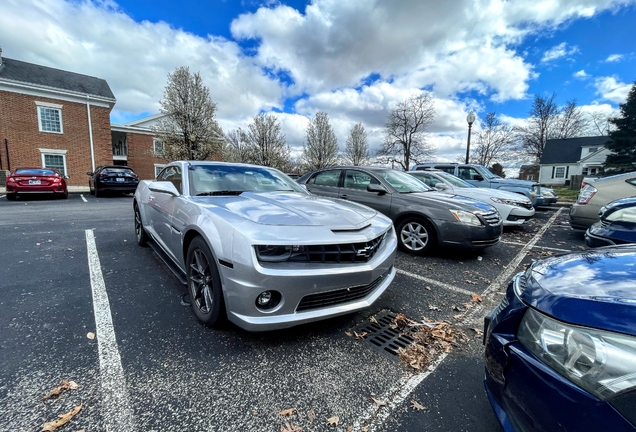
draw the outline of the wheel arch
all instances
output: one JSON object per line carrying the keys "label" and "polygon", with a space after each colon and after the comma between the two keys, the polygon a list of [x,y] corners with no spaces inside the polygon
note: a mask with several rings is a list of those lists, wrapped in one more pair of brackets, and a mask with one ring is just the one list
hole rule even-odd
{"label": "wheel arch", "polygon": [[407,212],[399,215],[394,221],[394,227],[397,231],[398,226],[406,219],[410,217],[415,217],[420,218],[428,222],[432,226],[435,233],[436,241],[438,245],[440,241],[440,234],[437,225],[433,221],[430,216],[422,213],[414,212]]}

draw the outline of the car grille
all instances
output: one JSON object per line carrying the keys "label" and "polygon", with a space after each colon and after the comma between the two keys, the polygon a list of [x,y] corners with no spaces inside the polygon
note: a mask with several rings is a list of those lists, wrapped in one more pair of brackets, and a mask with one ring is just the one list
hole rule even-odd
{"label": "car grille", "polygon": [[292,256],[286,262],[330,263],[353,263],[368,262],[376,253],[380,248],[383,241],[386,235],[386,233],[368,242],[344,244],[326,245],[305,245],[301,250],[293,252]]}
{"label": "car grille", "polygon": [[488,212],[486,213],[479,213],[482,218],[491,226],[497,226],[501,224],[502,222],[500,215],[496,212]]}
{"label": "car grille", "polygon": [[297,312],[326,307],[351,302],[365,297],[380,285],[385,278],[391,273],[392,267],[381,276],[368,285],[352,287],[338,290],[308,295],[302,298],[296,310]]}
{"label": "car grille", "polygon": [[518,202],[517,204],[518,206],[529,210],[533,209],[532,203],[528,202]]}

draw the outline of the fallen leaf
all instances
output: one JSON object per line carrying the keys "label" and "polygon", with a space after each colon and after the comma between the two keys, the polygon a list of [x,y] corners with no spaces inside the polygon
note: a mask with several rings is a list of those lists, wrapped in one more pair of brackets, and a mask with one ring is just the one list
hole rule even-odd
{"label": "fallen leaf", "polygon": [[438,307],[434,305],[430,305],[428,306],[429,310],[440,311],[442,310]]}
{"label": "fallen leaf", "polygon": [[432,289],[428,286],[425,286],[425,289],[430,291]]}
{"label": "fallen leaf", "polygon": [[373,397],[371,397],[369,398],[379,406],[385,406],[387,405],[386,402],[381,401]]}
{"label": "fallen leaf", "polygon": [[479,295],[475,293],[472,293],[471,295],[472,301],[476,302],[477,303],[481,303],[482,301],[482,297]]}
{"label": "fallen leaf", "polygon": [[353,426],[349,425],[346,430],[348,431],[346,432],[351,432],[353,430]]}
{"label": "fallen leaf", "polygon": [[467,279],[465,282],[469,284],[473,284],[473,285],[477,283],[473,281]]}
{"label": "fallen leaf", "polygon": [[287,416],[291,416],[296,409],[297,408],[290,408],[285,410],[284,410],[279,413],[279,415],[284,417]]}
{"label": "fallen leaf", "polygon": [[416,401],[415,400],[411,400],[411,408],[413,408],[415,410],[424,410],[427,408]]}
{"label": "fallen leaf", "polygon": [[372,316],[369,320],[370,322],[378,324],[378,322],[376,318],[374,317],[376,316]]}
{"label": "fallen leaf", "polygon": [[361,429],[361,432],[368,432],[368,428],[367,426],[363,426]]}
{"label": "fallen leaf", "polygon": [[358,333],[354,331],[355,337],[358,340],[364,339],[364,338],[368,333],[366,332]]}
{"label": "fallen leaf", "polygon": [[333,426],[337,426],[339,422],[339,418],[338,416],[334,416],[329,418],[328,417],[326,425]]}
{"label": "fallen leaf", "polygon": [[58,420],[53,421],[45,423],[42,427],[42,432],[51,432],[64,425],[70,421],[82,408],[82,404],[80,404],[67,413],[59,416]]}
{"label": "fallen leaf", "polygon": [[462,315],[464,314],[458,314],[453,316],[454,319],[458,319],[464,316]]}
{"label": "fallen leaf", "polygon": [[91,339],[91,340],[95,338],[95,334],[92,332],[88,332],[90,333],[87,333],[86,337],[89,339]]}
{"label": "fallen leaf", "polygon": [[48,393],[42,400],[43,401],[47,400],[53,397],[58,396],[65,390],[73,390],[78,388],[79,387],[74,381],[64,380],[63,380],[58,387],[55,388]]}
{"label": "fallen leaf", "polygon": [[69,381],[69,387],[71,390],[75,390],[75,389],[79,388],[79,385],[73,381]]}
{"label": "fallen leaf", "polygon": [[350,337],[353,337],[353,335],[350,331],[346,331],[345,334]]}
{"label": "fallen leaf", "polygon": [[315,413],[314,408],[311,408],[309,412],[308,411],[307,416],[308,418],[310,423],[313,423],[315,419]]}
{"label": "fallen leaf", "polygon": [[302,431],[302,428],[300,426],[293,424],[288,423],[290,422],[286,422],[280,429],[281,432],[298,432]]}

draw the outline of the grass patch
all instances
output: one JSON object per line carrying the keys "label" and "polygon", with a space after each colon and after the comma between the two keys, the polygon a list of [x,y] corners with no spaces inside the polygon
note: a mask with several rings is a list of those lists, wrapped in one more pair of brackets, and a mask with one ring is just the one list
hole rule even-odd
{"label": "grass patch", "polygon": [[558,196],[558,201],[573,202],[575,202],[579,192],[579,190],[571,190],[567,188],[559,187],[555,187],[554,190]]}

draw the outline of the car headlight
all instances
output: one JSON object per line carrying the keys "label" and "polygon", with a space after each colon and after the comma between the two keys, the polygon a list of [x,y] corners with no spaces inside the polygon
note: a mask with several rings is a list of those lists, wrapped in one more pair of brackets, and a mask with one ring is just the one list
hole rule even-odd
{"label": "car headlight", "polygon": [[497,203],[502,204],[513,206],[520,206],[520,207],[528,204],[532,204],[530,200],[524,201],[508,199],[506,199],[495,197],[491,197],[492,201]]}
{"label": "car headlight", "polygon": [[517,336],[519,341],[535,355],[561,375],[592,394],[602,399],[606,399],[619,392],[636,387],[636,338],[632,336],[589,328],[571,325],[555,320],[532,309],[528,309],[521,322]]}
{"label": "car headlight", "polygon": [[481,226],[482,224],[480,220],[477,216],[470,212],[462,210],[455,210],[451,209],[450,211],[457,221],[468,224],[477,226]]}
{"label": "car headlight", "polygon": [[294,245],[295,246],[283,245],[259,245],[255,247],[257,257],[259,261],[268,262],[283,262],[287,260],[295,253],[304,251],[304,246],[300,246]]}

